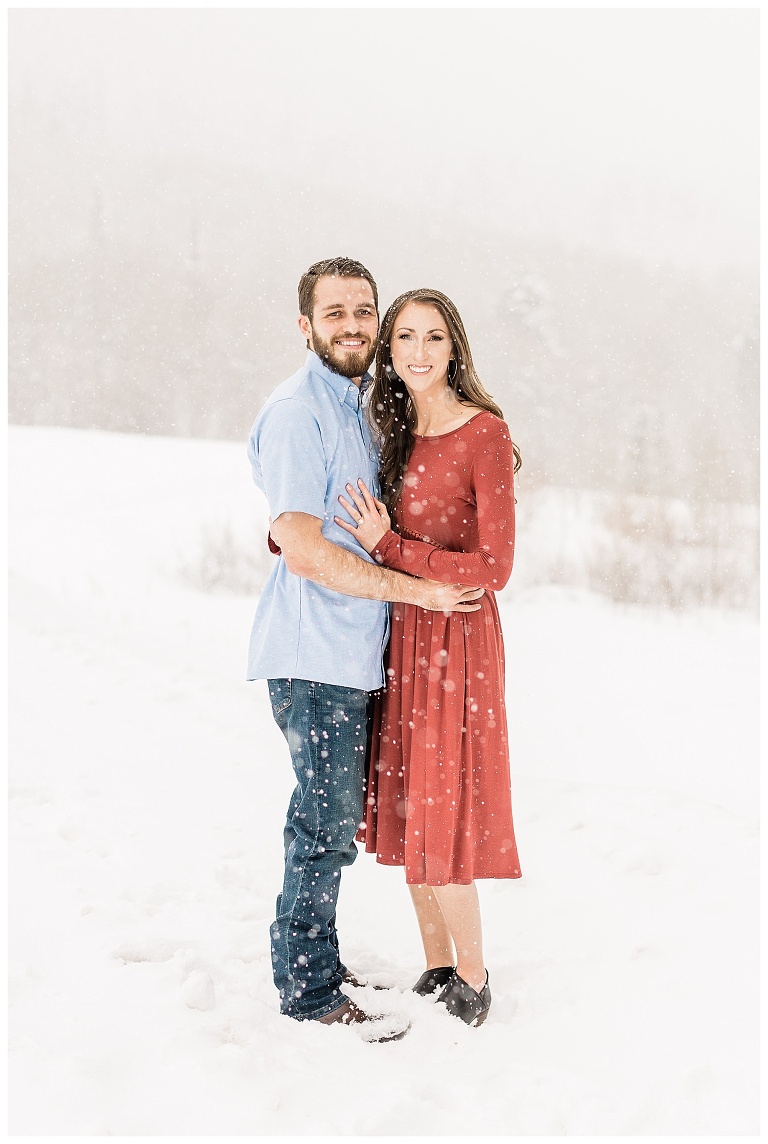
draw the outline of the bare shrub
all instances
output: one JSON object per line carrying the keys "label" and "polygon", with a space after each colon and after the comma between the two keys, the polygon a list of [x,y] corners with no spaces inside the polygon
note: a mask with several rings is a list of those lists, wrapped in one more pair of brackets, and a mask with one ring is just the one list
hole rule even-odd
{"label": "bare shrub", "polygon": [[180,570],[181,578],[188,584],[207,593],[216,593],[254,596],[260,593],[265,584],[275,559],[268,550],[266,536],[262,530],[254,527],[249,536],[239,535],[228,521],[204,527],[198,551],[193,558],[182,563]]}
{"label": "bare shrub", "polygon": [[588,569],[591,585],[615,600],[628,603],[660,604],[673,608],[700,606],[721,606],[752,610],[758,606],[757,523],[751,507],[720,502],[689,502],[659,497],[623,496],[604,503],[601,522],[605,530],[602,542]]}
{"label": "bare shrub", "polygon": [[510,591],[545,585],[559,585],[596,591],[619,603],[651,605],[676,609],[705,606],[757,611],[759,594],[759,513],[756,505],[727,502],[599,492],[580,489],[541,486],[519,496],[516,565]]}

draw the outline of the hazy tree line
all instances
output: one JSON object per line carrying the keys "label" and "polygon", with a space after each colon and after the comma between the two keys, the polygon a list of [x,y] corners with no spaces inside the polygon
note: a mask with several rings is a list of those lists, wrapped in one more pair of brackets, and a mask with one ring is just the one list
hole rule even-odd
{"label": "hazy tree line", "polygon": [[[119,152],[105,141],[94,105],[42,107],[30,96],[12,102],[10,121],[10,243],[9,397],[11,422],[161,434],[243,439],[268,392],[302,362],[303,346],[295,325],[297,277],[311,260],[338,252],[365,260],[377,276],[383,304],[411,285],[435,285],[453,296],[465,317],[480,374],[504,410],[523,454],[525,487],[583,488],[628,497],[679,498],[694,507],[702,543],[715,544],[710,505],[755,504],[758,493],[758,332],[756,275],[724,271],[696,277],[667,266],[650,268],[618,255],[518,240],[481,217],[471,223],[410,209],[406,201],[369,200],[364,184],[349,192],[279,182],[267,170],[209,162],[197,157]],[[344,218],[345,249],[338,250],[339,217]],[[637,529],[627,507],[622,528]]]}

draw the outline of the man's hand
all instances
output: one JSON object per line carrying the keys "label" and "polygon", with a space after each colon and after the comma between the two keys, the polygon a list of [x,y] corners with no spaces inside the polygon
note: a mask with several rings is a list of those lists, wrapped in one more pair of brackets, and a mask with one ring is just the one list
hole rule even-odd
{"label": "man's hand", "polygon": [[480,598],[486,593],[484,588],[472,588],[424,579],[414,579],[414,604],[427,610],[442,611],[446,613],[455,612],[473,612],[481,609]]}
{"label": "man's hand", "polygon": [[417,578],[387,569],[375,563],[370,563],[322,537],[322,520],[306,514],[285,512],[272,522],[270,529],[289,571],[293,574],[313,581],[336,592],[362,598],[410,603],[434,611],[478,611],[483,590]]}

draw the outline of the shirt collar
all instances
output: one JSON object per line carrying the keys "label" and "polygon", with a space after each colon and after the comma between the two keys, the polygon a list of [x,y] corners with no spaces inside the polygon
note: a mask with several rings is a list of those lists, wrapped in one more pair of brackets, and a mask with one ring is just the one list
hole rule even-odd
{"label": "shirt collar", "polygon": [[373,380],[371,374],[367,372],[363,375],[359,389],[350,379],[343,376],[330,369],[314,351],[308,350],[305,365],[313,372],[319,374],[329,385],[341,403],[351,394],[355,399],[357,405],[357,394],[363,395]]}

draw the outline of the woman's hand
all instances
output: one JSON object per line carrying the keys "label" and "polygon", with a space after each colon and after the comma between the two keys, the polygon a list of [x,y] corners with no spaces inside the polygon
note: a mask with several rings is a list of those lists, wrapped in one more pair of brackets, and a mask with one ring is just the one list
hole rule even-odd
{"label": "woman's hand", "polygon": [[339,501],[355,523],[350,524],[337,516],[334,517],[335,523],[352,535],[369,554],[390,528],[390,518],[385,505],[372,496],[361,478],[358,482],[359,492],[350,484],[345,485],[353,504],[343,496],[339,496]]}

